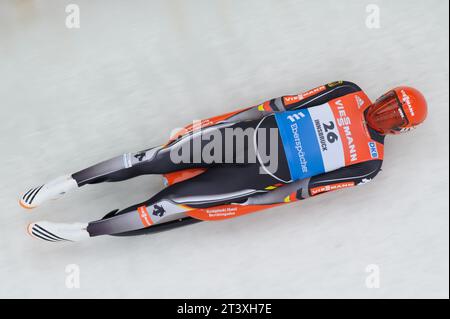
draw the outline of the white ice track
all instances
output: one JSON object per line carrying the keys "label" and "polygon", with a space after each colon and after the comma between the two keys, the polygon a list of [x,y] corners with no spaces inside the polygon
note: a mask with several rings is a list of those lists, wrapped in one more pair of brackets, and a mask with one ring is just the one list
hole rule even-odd
{"label": "white ice track", "polygon": [[[448,1],[202,1],[73,1],[30,1],[0,1],[0,205],[0,297],[180,297],[364,297],[449,297],[448,145],[449,131]],[[282,95],[299,92],[338,79],[352,80],[363,87],[372,99],[394,86],[404,84],[420,88],[429,100],[430,114],[424,126],[408,135],[387,139],[384,168],[375,181],[365,186],[332,193],[298,203],[222,222],[201,223],[173,231],[141,237],[119,238],[105,236],[77,244],[49,244],[31,239],[25,232],[27,223],[38,220],[67,222],[96,220],[114,208],[123,208],[148,198],[161,187],[160,177],[142,177],[122,183],[89,186],[29,213],[17,205],[18,194],[27,188],[125,152],[138,150],[164,142],[173,127]],[[81,30],[65,29],[65,5],[69,3],[79,3],[81,10]],[[368,29],[365,25],[367,3],[377,3],[381,10],[381,29]],[[67,264],[78,264],[81,272],[80,289],[65,288]],[[365,267],[375,263],[380,269],[380,289],[367,289]]]}

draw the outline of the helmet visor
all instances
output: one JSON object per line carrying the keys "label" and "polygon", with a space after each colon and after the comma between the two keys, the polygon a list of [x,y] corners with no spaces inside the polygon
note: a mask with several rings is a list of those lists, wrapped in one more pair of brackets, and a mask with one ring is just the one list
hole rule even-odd
{"label": "helmet visor", "polygon": [[368,121],[371,126],[375,129],[383,133],[388,133],[394,131],[400,131],[402,127],[408,124],[408,120],[402,107],[402,103],[398,99],[397,95],[394,91],[390,91],[384,95],[379,98],[371,107],[368,112]]}

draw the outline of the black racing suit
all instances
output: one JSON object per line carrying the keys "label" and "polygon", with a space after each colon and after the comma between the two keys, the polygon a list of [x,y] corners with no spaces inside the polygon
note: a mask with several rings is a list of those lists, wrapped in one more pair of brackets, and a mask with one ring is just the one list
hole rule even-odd
{"label": "black racing suit", "polygon": [[[224,146],[218,160],[214,161],[194,160],[194,144],[199,145],[202,151],[207,144],[207,139],[203,139],[205,133],[200,130],[197,134],[191,134],[161,147],[153,148],[133,154],[125,154],[87,168],[72,175],[79,185],[120,181],[146,174],[163,174],[191,168],[206,168],[205,172],[192,178],[167,187],[146,201],[121,210],[112,211],[100,220],[89,223],[88,230],[91,236],[107,234],[116,235],[133,235],[170,228],[199,221],[179,213],[177,218],[145,227],[129,220],[126,215],[135,214],[139,206],[158,207],[158,203],[170,201],[196,208],[201,208],[227,204],[270,204],[278,201],[289,192],[296,191],[296,199],[303,199],[315,195],[311,190],[343,182],[352,182],[355,186],[374,178],[381,169],[382,159],[371,160],[348,166],[329,172],[298,181],[290,181],[290,173],[280,136],[278,135],[277,147],[278,165],[273,174],[261,174],[261,161],[250,161],[250,153],[261,140],[248,138],[232,153],[232,162]],[[356,84],[349,82],[341,81],[328,84],[325,90],[293,104],[285,105],[282,98],[276,98],[268,101],[272,112],[259,112],[252,108],[232,116],[224,123],[210,127],[209,131],[218,130],[222,133],[228,128],[246,129],[259,127],[265,129],[277,128],[277,123],[272,113],[311,107],[323,104],[333,99],[362,90]],[[171,152],[188,144],[191,160],[175,164],[170,157]],[[371,138],[382,144],[385,137],[369,128]],[[271,193],[268,187],[275,184],[286,184]],[[263,137],[268,148],[273,141],[268,136]],[[222,137],[226,134],[218,134]]]}

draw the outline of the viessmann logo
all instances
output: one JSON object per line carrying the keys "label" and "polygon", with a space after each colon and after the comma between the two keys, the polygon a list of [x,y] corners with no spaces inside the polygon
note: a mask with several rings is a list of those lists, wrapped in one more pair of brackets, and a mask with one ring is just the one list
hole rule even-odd
{"label": "viessmann logo", "polygon": [[329,185],[321,186],[310,189],[310,192],[312,196],[322,193],[336,190],[344,188],[348,188],[354,186],[355,186],[355,182],[351,181],[352,182],[343,182]]}
{"label": "viessmann logo", "polygon": [[283,97],[283,101],[285,105],[289,105],[303,100],[314,95],[326,90],[326,87],[324,86],[320,86],[304,93],[298,95],[290,96],[285,96]]}
{"label": "viessmann logo", "polygon": [[402,101],[406,103],[408,107],[408,109],[411,115],[414,116],[414,110],[411,104],[410,98],[402,88],[401,92],[402,96]]}

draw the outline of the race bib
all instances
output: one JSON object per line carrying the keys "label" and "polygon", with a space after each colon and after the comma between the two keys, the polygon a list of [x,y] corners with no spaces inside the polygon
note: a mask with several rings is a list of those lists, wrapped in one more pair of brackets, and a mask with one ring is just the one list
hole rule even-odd
{"label": "race bib", "polygon": [[306,178],[335,170],[342,167],[373,159],[381,158],[382,146],[371,139],[363,120],[363,108],[352,102],[361,103],[360,100],[367,105],[371,103],[356,95],[351,95],[333,100],[325,104],[305,109],[275,113],[276,119],[286,155],[292,180],[297,180]]}

